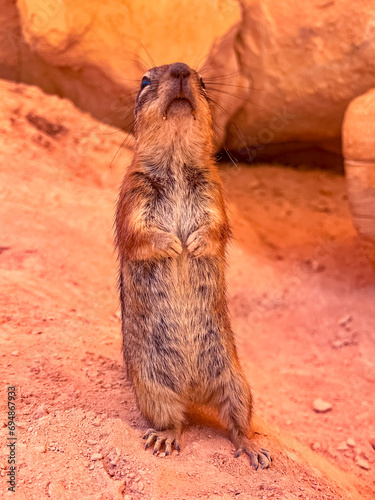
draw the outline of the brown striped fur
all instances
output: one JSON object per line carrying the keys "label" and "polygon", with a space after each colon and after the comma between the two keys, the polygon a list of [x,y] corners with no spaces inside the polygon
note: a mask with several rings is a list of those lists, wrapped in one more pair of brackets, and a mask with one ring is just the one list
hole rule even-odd
{"label": "brown striped fur", "polygon": [[120,267],[120,294],[122,313],[123,350],[129,378],[133,385],[140,410],[155,427],[146,432],[146,447],[154,444],[155,453],[164,445],[166,454],[170,454],[173,446],[178,450],[181,430],[189,403],[197,403],[216,408],[227,425],[238,455],[243,451],[248,454],[254,467],[269,467],[270,459],[267,450],[259,448],[248,438],[252,409],[251,393],[239,363],[228,313],[225,290],[225,254],[230,232],[219,174],[214,159],[211,111],[202,80],[197,73],[180,62],[151,69],[144,77],[145,85],[138,94],[135,111],[135,147],[133,160],[126,172],[119,197],[116,216],[116,238]]}

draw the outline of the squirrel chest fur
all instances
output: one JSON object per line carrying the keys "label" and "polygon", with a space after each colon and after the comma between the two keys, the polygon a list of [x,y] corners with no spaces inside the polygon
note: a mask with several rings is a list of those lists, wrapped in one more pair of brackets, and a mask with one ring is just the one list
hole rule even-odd
{"label": "squirrel chest fur", "polygon": [[155,454],[164,446],[166,455],[180,448],[180,435],[189,403],[197,403],[216,408],[227,425],[238,455],[245,451],[255,468],[270,466],[269,452],[257,446],[249,437],[252,408],[251,393],[239,363],[228,314],[225,291],[225,254],[230,232],[219,175],[213,157],[214,150],[210,104],[200,75],[181,62],[150,69],[143,78],[135,107],[135,148],[133,160],[125,175],[118,202],[116,217],[116,238],[120,267],[120,296],[122,312],[123,350],[129,378],[134,388],[140,410],[153,426],[145,432],[146,448],[153,445]]}

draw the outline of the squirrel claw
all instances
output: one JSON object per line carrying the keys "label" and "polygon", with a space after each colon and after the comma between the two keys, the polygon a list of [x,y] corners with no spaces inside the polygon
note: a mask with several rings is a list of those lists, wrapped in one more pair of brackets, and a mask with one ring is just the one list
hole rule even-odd
{"label": "squirrel claw", "polygon": [[260,469],[265,469],[270,467],[272,459],[268,450],[263,448],[260,448],[255,445],[250,446],[252,447],[248,446],[239,448],[235,453],[235,457],[238,458],[243,452],[249,457],[252,467],[257,471],[260,465]]}
{"label": "squirrel claw", "polygon": [[154,455],[158,455],[163,445],[165,449],[165,456],[170,456],[174,448],[178,454],[180,451],[180,447],[178,439],[175,434],[172,430],[168,430],[160,432],[153,429],[148,429],[144,435],[142,439],[146,439],[145,450],[154,445],[153,452]]}

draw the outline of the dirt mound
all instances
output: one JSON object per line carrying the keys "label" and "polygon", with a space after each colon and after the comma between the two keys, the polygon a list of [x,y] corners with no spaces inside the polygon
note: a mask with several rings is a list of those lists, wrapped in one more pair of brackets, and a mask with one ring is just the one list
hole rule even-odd
{"label": "dirt mound", "polygon": [[[351,225],[343,178],[329,173],[260,167],[256,169],[224,167],[222,172],[235,232],[228,278],[230,306],[242,360],[255,397],[257,413],[271,424],[256,420],[259,441],[272,450],[274,461],[270,470],[254,472],[244,456],[236,460],[226,432],[213,417],[193,420],[183,434],[181,454],[170,457],[155,456],[143,450],[141,435],[147,424],[139,414],[123,371],[112,225],[118,185],[131,153],[125,148],[113,159],[127,136],[84,115],[67,102],[27,86],[0,82],[1,97],[0,148],[1,161],[0,178],[0,306],[1,378],[4,388],[1,400],[2,415],[6,415],[6,385],[16,386],[17,460],[17,495],[6,491],[9,428],[2,426],[0,464],[2,497],[25,499],[155,499],[167,497],[174,499],[204,498],[217,499],[350,499],[371,498],[375,491],[374,479],[375,453],[369,441],[374,436],[373,397],[375,346],[371,316],[375,280]],[[315,413],[311,405],[319,396],[333,405],[327,413]]]}

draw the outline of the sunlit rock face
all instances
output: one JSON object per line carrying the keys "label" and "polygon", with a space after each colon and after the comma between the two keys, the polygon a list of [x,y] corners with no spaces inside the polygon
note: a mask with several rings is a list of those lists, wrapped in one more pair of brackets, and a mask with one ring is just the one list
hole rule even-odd
{"label": "sunlit rock face", "polygon": [[375,267],[375,119],[375,89],[372,89],[363,95],[353,100],[346,111],[343,126],[343,152],[345,160],[345,170],[347,181],[347,187],[354,225],[362,239],[365,251]]}
{"label": "sunlit rock face", "polygon": [[21,62],[20,52],[25,44],[21,30],[19,15],[17,8],[16,2],[9,0],[0,0],[0,77],[12,80],[19,79]]}
{"label": "sunlit rock face", "polygon": [[149,66],[182,60],[195,68],[204,67],[202,73],[215,106],[215,127],[217,146],[225,145],[234,152],[246,151],[252,161],[266,151],[277,154],[279,146],[291,149],[313,144],[340,153],[341,125],[346,107],[351,100],[375,85],[375,3],[371,0],[361,0],[360,6],[347,0],[302,0],[298,2],[291,0],[251,0],[182,1],[164,0],[156,2],[121,0],[75,2],[67,0],[51,0],[45,3],[38,0],[1,0],[0,19],[0,77],[36,84],[46,91],[70,98],[78,106],[106,122],[127,129],[131,127],[133,101],[140,77]]}
{"label": "sunlit rock face", "polygon": [[125,129],[131,121],[132,103],[142,75],[151,66],[177,61],[184,61],[195,68],[201,66],[215,38],[223,35],[240,17],[239,5],[233,0],[204,1],[200,0],[185,0],[177,3],[171,0],[163,0],[158,2],[121,0],[93,0],[89,2],[77,2],[66,0],[51,0],[47,3],[36,0],[1,0],[0,20],[4,28],[0,34],[0,76],[38,85],[46,91],[68,97],[79,107],[90,112],[95,116]]}
{"label": "sunlit rock face", "polygon": [[[228,123],[228,146],[232,149],[240,148],[244,137],[247,146],[254,146],[259,151],[267,145],[294,141],[319,143],[327,147],[333,146],[341,134],[341,126],[345,110],[351,99],[375,85],[375,5],[374,0],[362,0],[359,4],[345,0],[330,1],[326,0],[284,0],[277,2],[273,0],[250,1],[242,0],[242,21],[239,27],[239,34],[234,40],[234,50],[238,56],[241,75],[247,80],[249,88],[248,99]],[[241,136],[236,132],[235,127],[241,131]]]}

